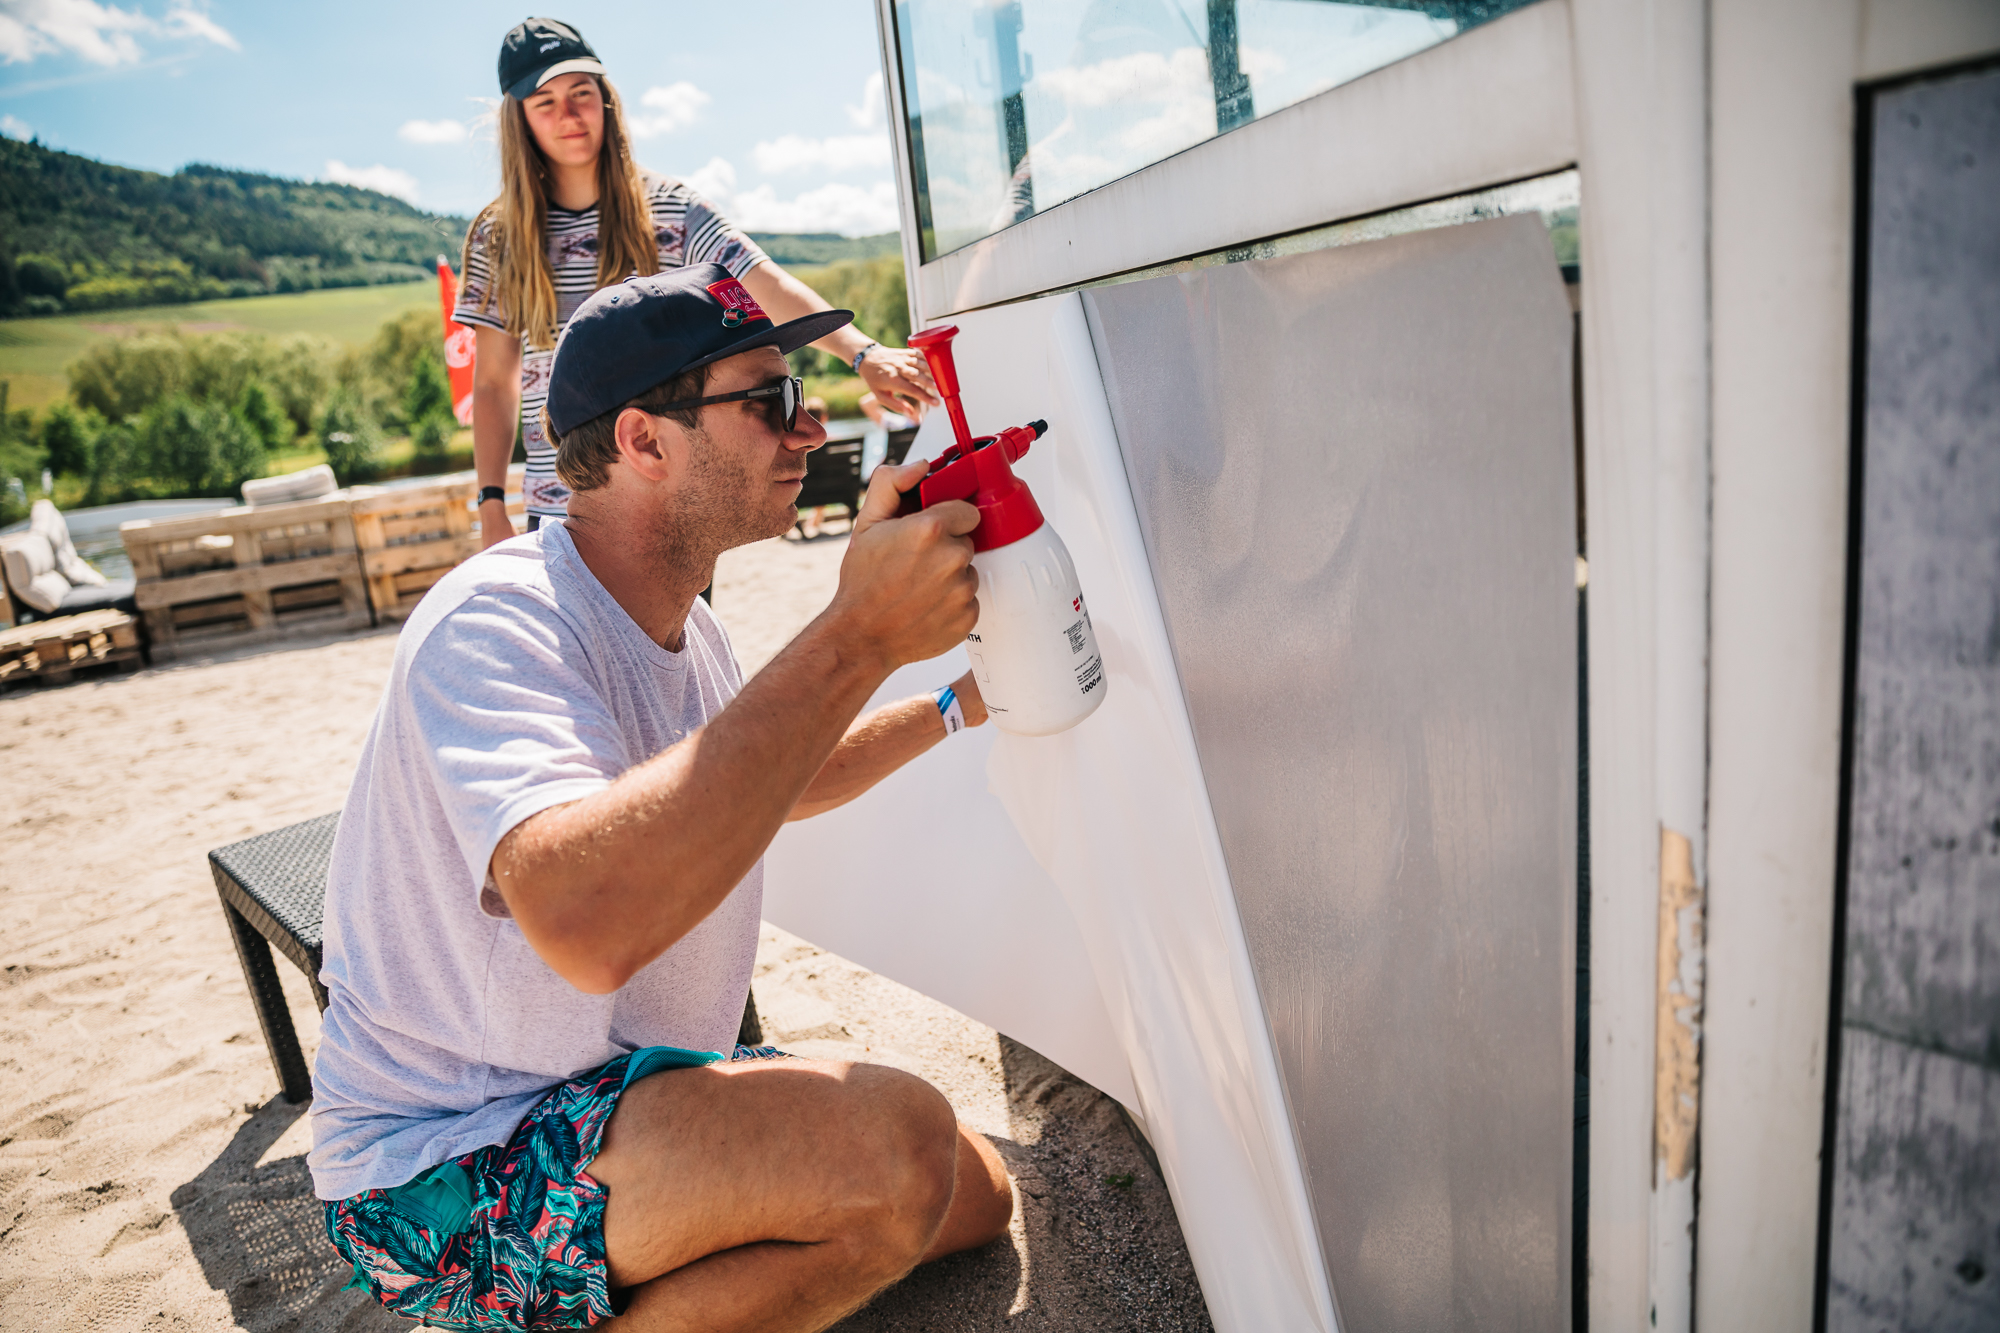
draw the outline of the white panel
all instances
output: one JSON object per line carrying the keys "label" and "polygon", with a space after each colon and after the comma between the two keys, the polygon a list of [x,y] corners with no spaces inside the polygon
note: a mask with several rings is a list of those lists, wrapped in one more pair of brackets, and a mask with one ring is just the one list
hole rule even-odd
{"label": "white panel", "polygon": [[[1041,1051],[1135,1105],[1158,1152],[1215,1326],[1224,1333],[1334,1329],[1334,1315],[1271,1045],[1263,1021],[1167,638],[1079,300],[1071,295],[967,315],[956,347],[967,410],[976,431],[1046,417],[1052,427],[1018,468],[1073,554],[1109,673],[1106,702],[1076,730],[1039,740],[970,732],[854,805],[789,829],[774,850],[767,878],[767,913],[773,921],[931,994]],[[1080,996],[1075,963],[1023,968],[1020,940],[1045,935],[1064,958],[1081,949],[1102,998],[1094,1013]],[[957,667],[941,662],[891,683],[906,692],[947,680]],[[1080,1021],[1108,1024],[1112,1046],[1067,1032]],[[827,866],[870,866],[867,875],[828,874]],[[1122,1064],[1127,1091],[1107,1085]]]}
{"label": "white panel", "polygon": [[912,286],[921,322],[1243,242],[1560,169],[1576,159],[1567,0],[1543,0],[1393,65],[1252,122],[921,267]]}
{"label": "white panel", "polygon": [[[1116,1038],[1079,932],[1062,899],[985,788],[987,762],[997,731],[984,726],[953,738],[848,806],[784,828],[767,857],[764,916],[783,928],[953,1007],[1025,1043],[1117,1100],[1138,1107],[1125,1054]],[[894,673],[869,706],[927,692],[953,680],[967,669],[962,648],[941,657]]]}

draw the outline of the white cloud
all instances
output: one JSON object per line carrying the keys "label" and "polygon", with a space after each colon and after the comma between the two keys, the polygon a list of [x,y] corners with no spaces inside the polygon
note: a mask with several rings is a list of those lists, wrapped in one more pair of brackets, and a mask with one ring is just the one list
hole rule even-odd
{"label": "white cloud", "polygon": [[640,111],[628,111],[626,121],[630,133],[636,138],[647,138],[665,134],[692,124],[699,118],[702,110],[712,99],[708,94],[690,82],[681,81],[668,85],[649,88],[639,99]]}
{"label": "white cloud", "polygon": [[769,175],[814,168],[840,173],[858,169],[886,167],[889,163],[889,143],[886,135],[879,132],[874,134],[830,136],[820,140],[792,134],[755,144],[753,158],[759,171]]}
{"label": "white cloud", "polygon": [[161,20],[139,11],[88,0],[0,0],[0,63],[25,63],[45,54],[68,52],[94,64],[113,66],[138,62],[144,54],[137,38],[147,36],[205,40],[232,50],[241,50],[235,37],[192,3],[176,3]]}
{"label": "white cloud", "polygon": [[404,123],[398,130],[398,136],[408,142],[427,145],[451,144],[461,142],[469,137],[468,127],[461,121],[446,119],[431,121],[412,119]]}
{"label": "white cloud", "polygon": [[683,181],[705,196],[720,204],[734,197],[738,177],[733,166],[726,158],[714,157],[695,172],[682,176]]}
{"label": "white cloud", "polygon": [[870,74],[864,82],[860,105],[845,107],[846,114],[855,126],[862,129],[874,129],[883,126],[885,119],[885,94],[882,74],[879,70]]}
{"label": "white cloud", "polygon": [[33,137],[33,131],[29,125],[10,114],[0,115],[0,133],[12,138],[24,140]]}
{"label": "white cloud", "polygon": [[240,51],[241,47],[236,39],[206,14],[190,5],[175,6],[167,15],[163,25],[164,31],[174,36],[202,38],[233,51]]}
{"label": "white cloud", "polygon": [[869,235],[896,230],[899,223],[894,185],[885,179],[865,186],[842,183],[827,184],[788,199],[781,198],[769,183],[746,190],[737,189],[737,172],[728,160],[717,157],[683,179],[717,205],[738,226],[746,230],[784,232],[834,232],[851,236]]}
{"label": "white cloud", "polygon": [[416,179],[407,172],[379,164],[368,167],[350,167],[338,160],[328,160],[325,169],[325,178],[331,182],[350,185],[398,197],[412,203],[416,202],[418,186]]}

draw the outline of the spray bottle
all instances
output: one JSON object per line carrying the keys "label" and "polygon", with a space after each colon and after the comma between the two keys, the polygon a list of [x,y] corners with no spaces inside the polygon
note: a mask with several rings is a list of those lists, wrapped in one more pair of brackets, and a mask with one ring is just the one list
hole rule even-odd
{"label": "spray bottle", "polygon": [[963,409],[951,346],[957,327],[947,326],[912,335],[907,342],[925,355],[957,441],[932,462],[920,484],[903,493],[901,513],[910,514],[942,501],[961,499],[976,505],[981,520],[972,533],[980,615],[966,643],[972,669],[992,722],[1003,731],[1026,736],[1046,736],[1070,729],[1097,709],[1107,689],[1090,619],[1070,555],[1012,466],[1048,428],[1039,420],[989,436],[972,438]]}

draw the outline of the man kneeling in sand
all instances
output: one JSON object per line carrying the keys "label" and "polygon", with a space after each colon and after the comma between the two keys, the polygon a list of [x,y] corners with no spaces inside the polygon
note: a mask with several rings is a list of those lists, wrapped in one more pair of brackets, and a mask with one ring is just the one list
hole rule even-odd
{"label": "man kneeling in sand", "polygon": [[793,1059],[734,1046],[758,940],[762,855],[781,824],[847,802],[984,711],[972,680],[855,718],[893,669],[959,643],[977,619],[969,537],[978,513],[963,502],[892,518],[923,465],[880,469],[857,518],[832,605],[746,685],[718,621],[699,598],[722,551],[790,528],[808,453],[826,440],[781,356],[848,322],[848,311],[825,312],[776,327],[723,269],[706,264],[601,289],[574,315],[555,358],[546,411],[571,499],[568,518],[476,556],[430,590],[408,622],[338,830],[328,885],[324,973],[330,1000],[317,1061],[310,1164],[332,1241],[385,1306],[440,1327],[583,1328],[618,1313],[636,1329],[820,1330],[923,1261],[996,1239],[1011,1219],[1012,1193],[1000,1159],[924,1081],[880,1066]]}

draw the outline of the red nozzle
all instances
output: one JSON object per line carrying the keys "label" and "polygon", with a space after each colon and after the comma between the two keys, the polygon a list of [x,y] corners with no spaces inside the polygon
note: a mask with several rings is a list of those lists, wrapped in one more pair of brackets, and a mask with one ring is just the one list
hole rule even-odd
{"label": "red nozzle", "polygon": [[951,345],[959,331],[956,326],[947,325],[913,334],[908,339],[908,345],[921,351],[925,357],[953,427],[957,444],[961,452],[970,452],[972,438],[959,396],[959,387]]}

